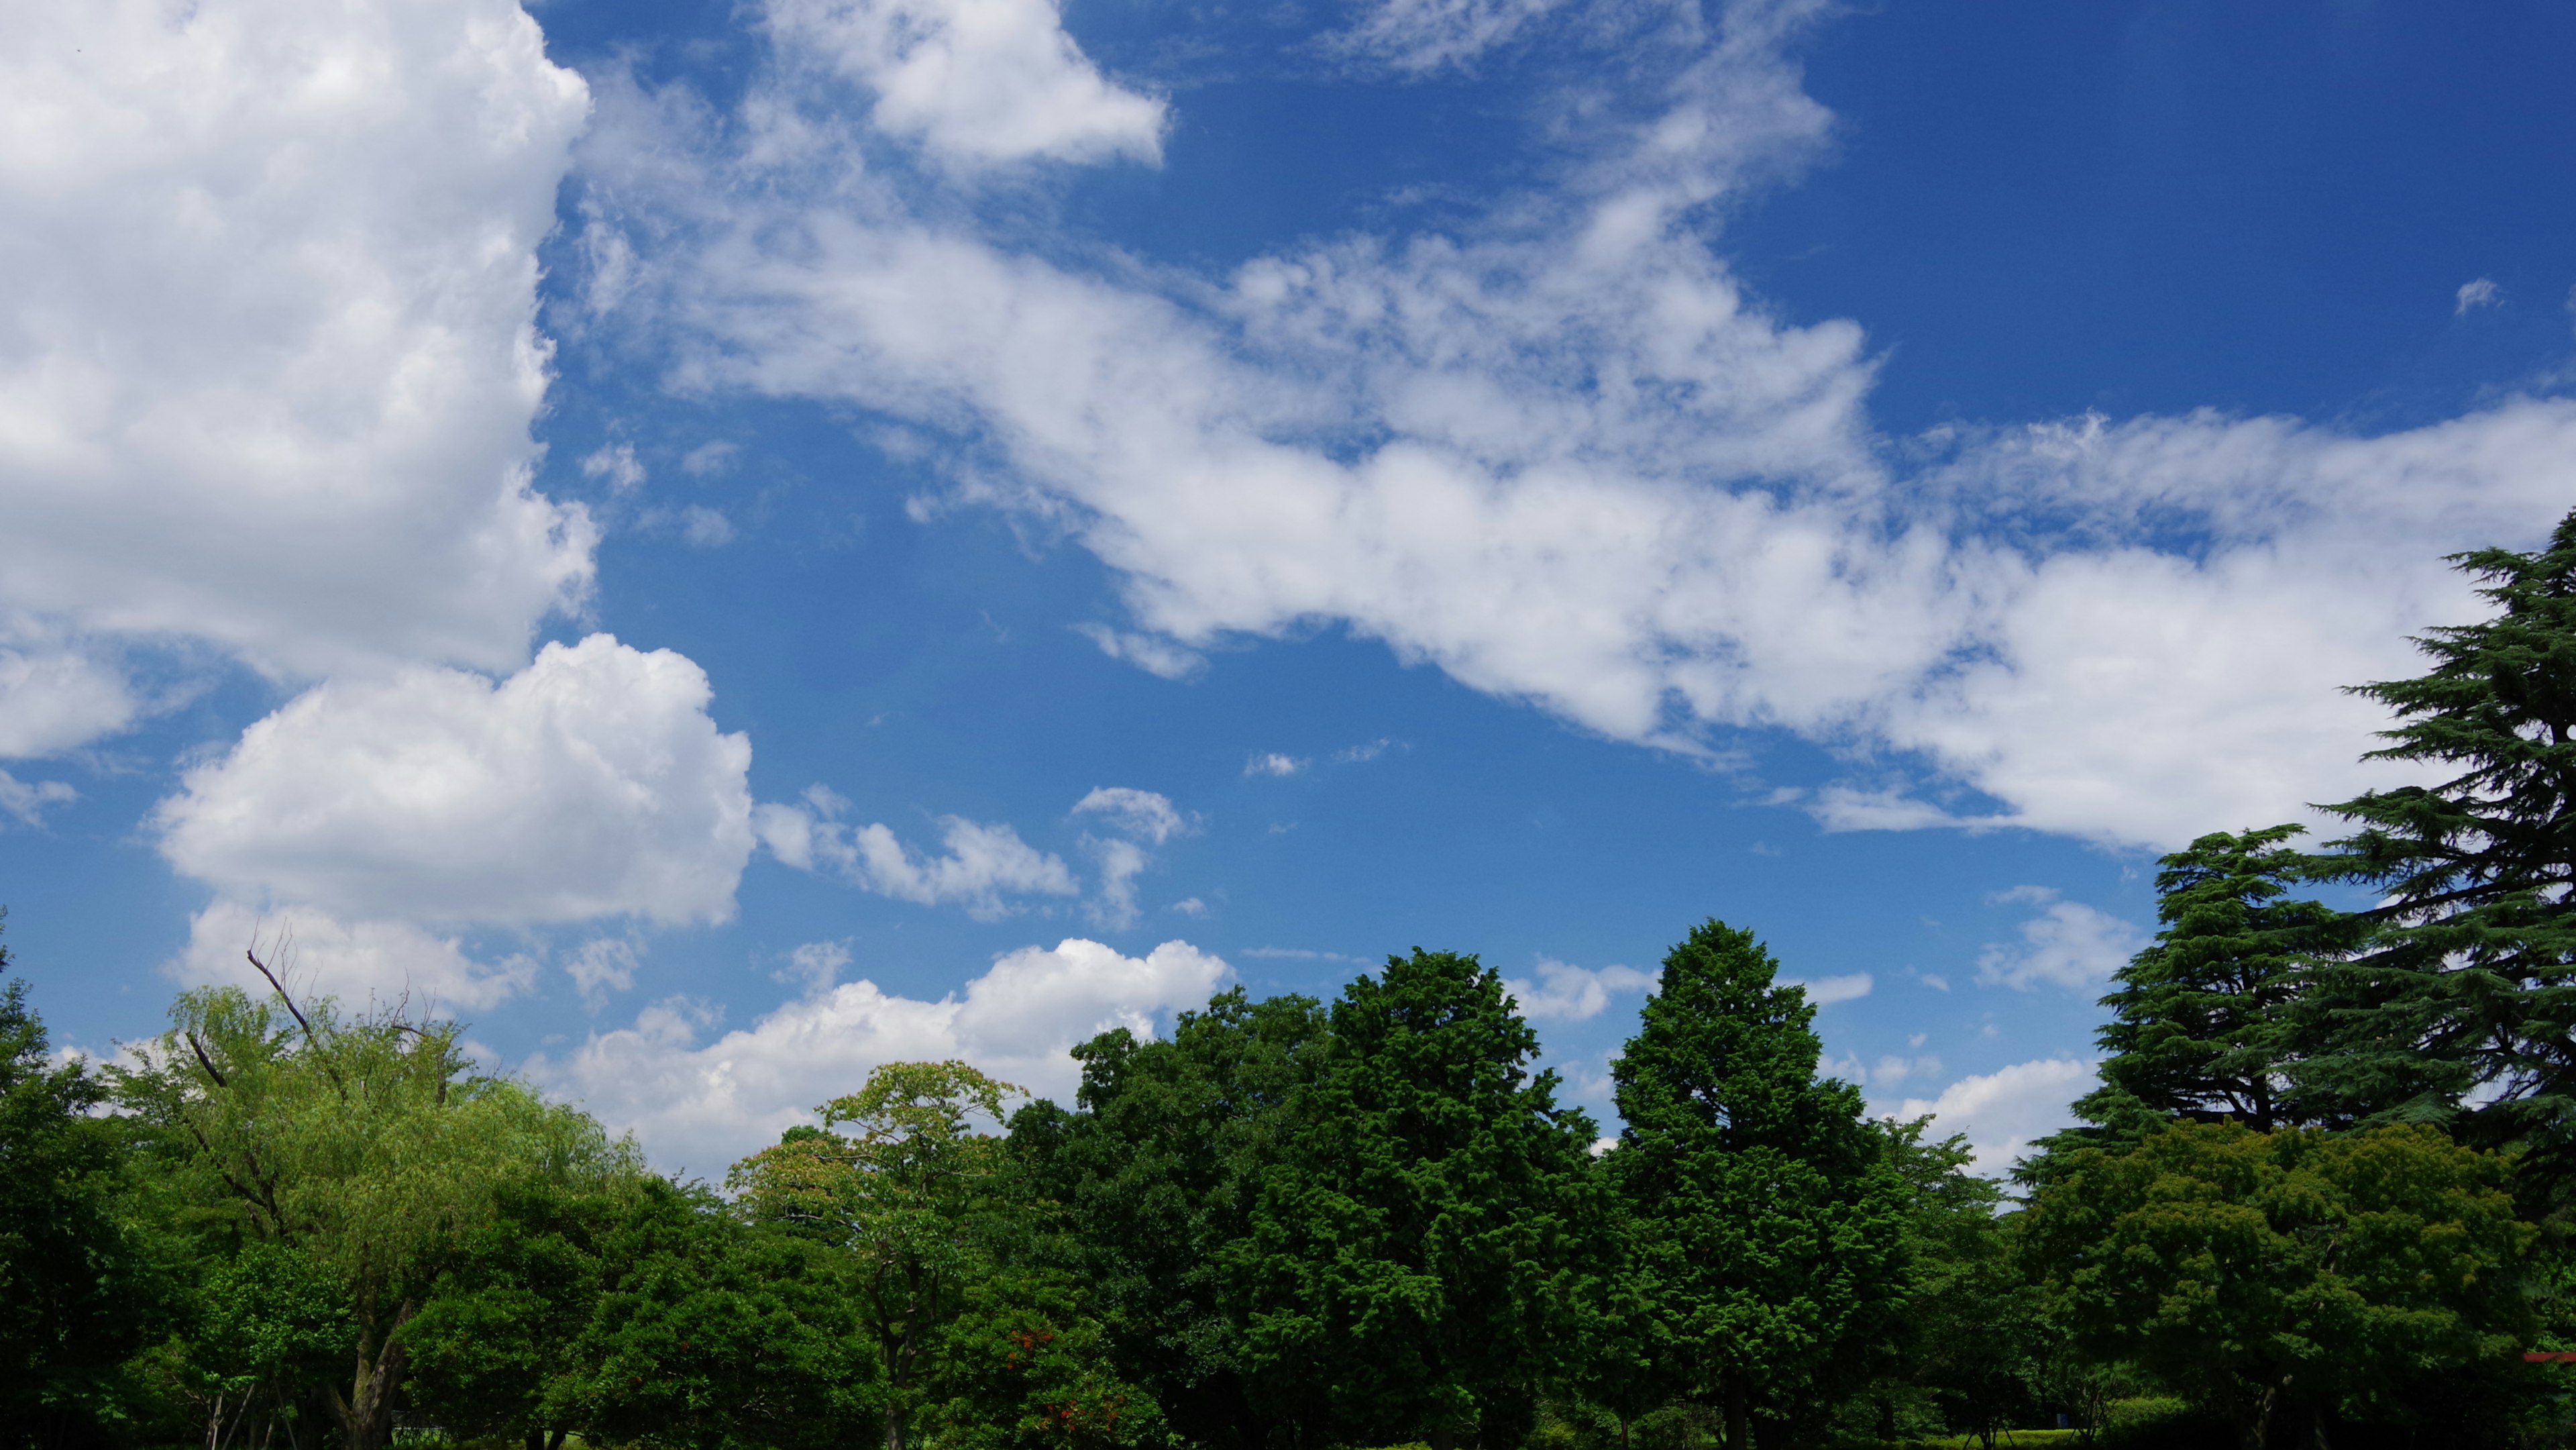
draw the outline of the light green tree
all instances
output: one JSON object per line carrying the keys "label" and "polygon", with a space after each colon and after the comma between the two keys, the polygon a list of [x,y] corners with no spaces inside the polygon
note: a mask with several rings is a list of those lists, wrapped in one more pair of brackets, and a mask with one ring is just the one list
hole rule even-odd
{"label": "light green tree", "polygon": [[775,1145],[737,1164],[729,1179],[754,1214],[823,1239],[855,1260],[859,1315],[878,1349],[884,1442],[888,1450],[907,1450],[915,1417],[934,1401],[951,1328],[994,1266],[993,1239],[1008,1164],[1003,1141],[979,1128],[1000,1121],[1007,1101],[1023,1092],[960,1061],[886,1064],[872,1072],[860,1091],[821,1105],[822,1127],[793,1128]]}
{"label": "light green tree", "polygon": [[491,1215],[496,1195],[511,1183],[581,1181],[637,1170],[631,1145],[610,1142],[595,1122],[575,1109],[547,1102],[519,1082],[477,1074],[457,1045],[457,1023],[413,1020],[400,1006],[351,1015],[327,999],[302,1005],[272,975],[264,998],[230,987],[185,992],[173,1009],[173,1028],[137,1050],[138,1064],[116,1075],[127,1108],[166,1131],[179,1193],[221,1216],[242,1240],[299,1256],[335,1286],[352,1329],[354,1364],[345,1389],[330,1387],[330,1406],[350,1450],[378,1450],[387,1442],[407,1360],[400,1331],[418,1311],[471,1229]]}

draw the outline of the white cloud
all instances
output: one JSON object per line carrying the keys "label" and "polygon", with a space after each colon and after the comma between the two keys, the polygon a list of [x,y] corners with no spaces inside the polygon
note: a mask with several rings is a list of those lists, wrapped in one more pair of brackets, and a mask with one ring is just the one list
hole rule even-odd
{"label": "white cloud", "polygon": [[1266,776],[1285,778],[1300,773],[1310,763],[1305,760],[1276,752],[1254,753],[1247,761],[1244,772],[1247,777]]}
{"label": "white cloud", "polygon": [[834,985],[841,970],[849,965],[853,957],[846,944],[839,942],[819,942],[799,945],[789,955],[789,969],[776,979],[804,982],[809,996],[823,994]]}
{"label": "white cloud", "polygon": [[78,797],[74,787],[60,781],[23,782],[5,771],[0,771],[0,808],[28,827],[40,825],[43,811],[49,807],[67,803]]}
{"label": "white cloud", "polygon": [[[988,450],[1007,465],[961,482],[953,500],[1021,511],[1088,547],[1118,574],[1135,628],[1081,626],[1106,652],[1176,677],[1230,639],[1294,636],[1333,621],[1485,692],[1532,703],[1605,736],[1714,757],[1734,728],[1781,728],[1920,776],[1824,789],[1810,807],[1838,829],[2018,825],[2122,844],[2174,845],[2212,827],[2280,819],[2403,773],[2356,763],[2382,716],[2337,687],[2416,669],[2406,635],[2479,606],[2438,557],[2450,548],[2535,540],[2576,492],[2576,401],[2512,400],[2452,422],[2383,437],[2213,414],[1961,431],[1890,447],[1863,411],[1875,364],[1851,322],[1791,326],[1744,292],[1694,221],[1704,204],[1811,158],[1831,126],[1779,48],[1811,6],[1732,7],[1705,52],[1662,83],[1662,113],[1621,134],[1568,135],[1592,154],[1562,195],[1514,198],[1505,224],[1406,237],[1350,236],[1252,260],[1223,287],[1134,267],[1099,276],[1023,255],[954,221],[934,221],[814,160],[837,121],[819,110],[767,125],[806,150],[725,152],[643,99],[620,99],[593,167],[601,239],[669,237],[619,304],[639,328],[672,323],[682,385],[851,402]],[[686,190],[630,159],[648,151]]]}
{"label": "white cloud", "polygon": [[1908,1098],[1887,1112],[1902,1121],[1933,1114],[1935,1135],[1966,1134],[1975,1153],[1974,1171],[1991,1176],[2005,1172],[2038,1138],[2072,1125],[2071,1102],[2086,1090],[2092,1074],[2091,1063],[2064,1058],[2049,1058],[2011,1065],[1988,1074],[1967,1076],[1949,1085],[1934,1099]]}
{"label": "white cloud", "polygon": [[485,1010],[533,989],[540,965],[533,956],[517,952],[494,964],[471,958],[458,940],[401,920],[347,920],[304,906],[266,910],[221,897],[192,918],[189,944],[166,970],[184,982],[237,985],[259,992],[267,987],[244,958],[253,949],[298,995],[335,996],[358,1003],[406,1000],[420,1012]]}
{"label": "white cloud", "polygon": [[1808,1001],[1819,1008],[1866,997],[1871,993],[1875,981],[1869,972],[1831,976],[1812,980],[1784,979],[1783,985],[1794,985],[1803,988]]}
{"label": "white cloud", "polygon": [[1658,976],[1617,964],[1589,970],[1542,956],[1535,967],[1538,983],[1519,978],[1507,978],[1504,985],[1518,1003],[1523,1016],[1534,1021],[1556,1020],[1573,1021],[1588,1020],[1605,1010],[1613,993],[1653,991]]}
{"label": "white cloud", "polygon": [[2455,315],[2463,315],[2471,309],[2497,305],[2501,299],[2500,287],[2491,279],[2480,277],[2462,285],[2457,289]]}
{"label": "white cloud", "polygon": [[1099,815],[1114,828],[1156,845],[1189,830],[1189,825],[1165,795],[1128,787],[1101,787],[1092,789],[1073,806],[1074,813]]}
{"label": "white cloud", "polygon": [[1037,159],[1088,162],[1127,158],[1157,165],[1166,118],[1164,102],[1111,84],[1064,30],[1055,0],[767,0],[764,22],[779,50],[863,85],[874,96],[870,117],[879,130],[917,141],[943,162],[970,168]]}
{"label": "white cloud", "polygon": [[977,920],[996,920],[1016,909],[1006,898],[1015,895],[1076,895],[1080,889],[1061,858],[1028,846],[1009,825],[978,823],[956,815],[939,818],[945,855],[922,856],[906,848],[890,828],[877,822],[855,827],[833,819],[847,804],[819,786],[807,793],[807,807],[765,803],[751,811],[751,829],[780,862],[801,870],[829,870],[867,891],[923,905],[962,904]]}
{"label": "white cloud", "polygon": [[587,477],[605,479],[616,492],[630,492],[641,486],[648,477],[631,444],[622,442],[601,447],[580,460],[580,471]]}
{"label": "white cloud", "polygon": [[1095,815],[1129,839],[1101,839],[1086,837],[1086,845],[1100,864],[1101,894],[1091,913],[1101,925],[1115,930],[1132,926],[1138,917],[1134,880],[1151,864],[1143,844],[1159,845],[1191,828],[1166,796],[1130,787],[1103,787],[1090,790],[1073,808],[1076,815]]}
{"label": "white cloud", "polygon": [[[422,660],[501,670],[524,663],[534,624],[586,596],[595,534],[586,514],[530,492],[530,423],[546,386],[548,346],[533,328],[538,243],[555,225],[555,196],[588,104],[582,80],[547,60],[538,26],[511,0],[349,5],[323,0],[101,1],[0,7],[0,263],[12,299],[0,335],[0,511],[9,519],[9,567],[0,576],[0,611],[42,618],[89,637],[211,642],[265,671],[294,678]],[[48,750],[129,720],[103,658],[90,660],[78,707],[0,725]]]}
{"label": "white cloud", "polygon": [[585,942],[571,953],[565,962],[565,969],[589,1009],[595,1013],[603,1007],[611,991],[631,990],[639,956],[635,943],[625,938],[601,937]]}
{"label": "white cloud", "polygon": [[1139,915],[1134,882],[1150,863],[1146,852],[1133,841],[1122,839],[1087,839],[1086,845],[1098,863],[1101,880],[1100,896],[1092,905],[1091,914],[1096,923],[1110,930],[1122,930],[1134,924]]}
{"label": "white cloud", "polygon": [[679,512],[679,530],[684,541],[694,547],[705,548],[721,547],[733,541],[736,535],[733,525],[722,513],[701,505],[688,505]]}
{"label": "white cloud", "polygon": [[21,759],[55,755],[124,729],[144,708],[121,672],[93,658],[57,645],[29,650],[0,647],[0,758]]}
{"label": "white cloud", "polygon": [[1119,631],[1095,622],[1085,622],[1071,627],[1090,640],[1108,656],[1134,665],[1164,679],[1175,680],[1187,678],[1205,667],[1205,658],[1198,652],[1151,635]]}
{"label": "white cloud", "polygon": [[1561,0],[1377,0],[1355,24],[1326,38],[1326,48],[1350,58],[1402,73],[1421,74],[1465,65],[1518,36],[1526,27],[1555,8]]}
{"label": "white cloud", "polygon": [[2019,945],[1988,944],[1980,954],[1977,981],[1984,986],[2002,985],[2025,991],[2042,982],[2051,982],[2076,992],[2086,992],[2106,982],[2146,944],[2146,934],[2133,924],[2083,904],[2062,900],[2049,888],[2024,885],[1998,895],[1996,901],[2026,903],[2043,908],[2040,914],[2022,923]]}
{"label": "white cloud", "polygon": [[873,1067],[891,1061],[961,1058],[1040,1094],[1066,1098],[1079,1077],[1068,1048],[1102,1031],[1122,1026],[1148,1036],[1164,1011],[1199,1005],[1231,974],[1224,961],[1179,941],[1166,942],[1141,958],[1126,957],[1097,942],[1067,938],[1051,950],[1032,946],[1002,956],[959,995],[928,1001],[891,995],[865,979],[817,990],[711,1042],[699,1042],[709,1017],[683,1000],[648,1008],[632,1028],[595,1035],[561,1060],[540,1057],[529,1064],[530,1076],[580,1098],[613,1129],[632,1129],[658,1164],[711,1176],[795,1123],[811,1121],[815,1104],[855,1089]]}
{"label": "white cloud", "polygon": [[1883,1056],[1869,1069],[1866,1080],[1874,1085],[1896,1086],[1909,1079],[1936,1076],[1942,1071],[1943,1064],[1937,1056],[1925,1055],[1910,1058],[1897,1055]]}
{"label": "white cloud", "polygon": [[681,469],[693,477],[703,478],[720,474],[730,469],[740,450],[738,444],[725,440],[714,440],[690,450],[680,460]]}
{"label": "white cloud", "polygon": [[516,925],[627,915],[667,924],[730,919],[735,885],[752,846],[746,737],[720,733],[707,713],[712,693],[703,670],[672,651],[637,652],[603,633],[573,645],[549,644],[526,669],[497,683],[466,672],[414,667],[377,680],[339,680],[315,687],[249,728],[227,754],[192,770],[152,816],[162,851],[176,869],[237,902],[311,909],[341,918]]}

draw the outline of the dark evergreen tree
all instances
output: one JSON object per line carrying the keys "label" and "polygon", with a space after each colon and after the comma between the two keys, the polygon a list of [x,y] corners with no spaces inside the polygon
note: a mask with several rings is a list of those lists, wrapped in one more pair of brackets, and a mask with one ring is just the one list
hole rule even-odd
{"label": "dark evergreen tree", "polygon": [[1853,1085],[1816,1076],[1820,1046],[1802,988],[1775,982],[1776,962],[1751,934],[1710,920],[1674,949],[1613,1074],[1624,1131],[1602,1164],[1621,1198],[1647,1305],[1655,1367],[1670,1396],[1714,1405],[1723,1412],[1728,1450],[1749,1450],[1753,1416],[1787,1419],[1811,1413],[1842,1374],[1863,1363],[1907,1292],[1904,1240],[1912,1196]]}
{"label": "dark evergreen tree", "polygon": [[1555,1103],[1555,1074],[1530,1070],[1539,1045],[1495,974],[1469,956],[1418,951],[1352,983],[1332,1007],[1329,1059],[1289,1113],[1290,1133],[1253,1203],[1250,1237],[1229,1255],[1229,1279],[1251,1299],[1246,1355],[1257,1368],[1292,1365],[1323,1383],[1339,1437],[1367,1444],[1422,1438],[1441,1450],[1465,1438],[1493,1448],[1516,1445],[1534,1415],[1539,1388],[1568,1358],[1580,1245],[1592,1222],[1588,1150],[1597,1130],[1585,1115]]}
{"label": "dark evergreen tree", "polygon": [[2333,1119],[2337,1105],[2303,1089],[2290,1008],[2317,966],[2350,950],[2369,923],[2291,892],[2314,877],[2312,859],[2287,844],[2303,828],[2282,825],[2238,834],[2211,833],[2160,860],[2158,937],[2116,975],[2117,988],[2100,1001],[2113,1015],[2095,1036],[2103,1054],[2097,1088],[2073,1106],[2087,1125],[2052,1137],[2023,1171],[2024,1178],[2044,1179],[2057,1157],[2076,1148],[2128,1146],[2169,1121],[2238,1121],[2261,1132]]}
{"label": "dark evergreen tree", "polygon": [[2415,1121],[2444,1125],[2474,1144],[2520,1146],[2528,1182],[2553,1193],[2576,1175],[2576,882],[2576,512],[2569,514],[2543,549],[2528,554],[2490,548],[2453,557],[2497,611],[2482,623],[2434,629],[2416,641],[2434,664],[2423,676],[2357,687],[2357,692],[2391,706],[2399,721],[2369,758],[2427,764],[2449,774],[2436,784],[2370,792],[2331,808],[2359,827],[2319,869],[2379,889],[2386,900],[2371,914],[2381,929],[2367,950],[2318,973],[2318,989],[2300,1015],[2313,1088],[2341,1101],[2352,1123]]}

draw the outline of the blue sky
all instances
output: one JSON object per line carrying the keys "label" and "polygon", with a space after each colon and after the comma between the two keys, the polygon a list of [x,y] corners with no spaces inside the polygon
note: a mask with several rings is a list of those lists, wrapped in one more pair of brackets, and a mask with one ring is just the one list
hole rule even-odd
{"label": "blue sky", "polygon": [[95,1052],[154,1030],[179,985],[239,979],[245,946],[283,941],[310,990],[431,1002],[470,1021],[479,1052],[634,1129],[664,1165],[711,1173],[886,1059],[962,1055],[1061,1095],[1068,1043],[1110,1024],[1156,1025],[1223,984],[1323,995],[1391,950],[1472,950],[1517,982],[1575,1099],[1607,1116],[1605,1073],[1660,952],[1703,916],[1754,927],[1820,996],[1829,1063],[1889,1111],[1937,1110],[1999,1165],[2080,1091],[2103,978],[2152,928],[2155,854],[2395,777],[2354,763],[2377,718],[2336,686],[2411,671],[2404,635],[2473,609],[2442,552],[2535,541],[2576,498],[2576,117],[2558,92],[2576,21],[2541,4],[2454,13],[2373,5],[1627,4],[1398,0],[1244,8],[1089,0],[752,0],[744,5],[120,0],[0,19],[0,259],[19,282],[0,341],[0,857],[17,961],[62,1039]]}

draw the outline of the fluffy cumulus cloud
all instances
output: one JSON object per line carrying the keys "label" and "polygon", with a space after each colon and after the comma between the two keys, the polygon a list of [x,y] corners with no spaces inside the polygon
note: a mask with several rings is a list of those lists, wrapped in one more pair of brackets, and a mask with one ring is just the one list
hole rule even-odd
{"label": "fluffy cumulus cloud", "polygon": [[2044,981],[2089,996],[2146,945],[2146,935],[2136,925],[2083,904],[2064,900],[2051,888],[2022,886],[2000,894],[1997,900],[2039,906],[2040,912],[2022,924],[2018,944],[1988,944],[1980,954],[1977,979],[1981,985],[2002,985],[2025,991]]}
{"label": "fluffy cumulus cloud", "polygon": [[[537,24],[511,0],[405,0],[354,6],[325,0],[104,0],[77,6],[13,6],[0,13],[0,272],[12,280],[0,321],[0,507],[10,520],[0,611],[67,638],[205,641],[264,670],[295,678],[416,660],[507,670],[523,662],[535,623],[586,593],[595,532],[583,512],[532,493],[530,424],[547,382],[547,346],[533,328],[537,242],[554,226],[554,196],[589,104],[582,80],[547,61]],[[123,726],[136,708],[108,653],[0,655],[0,752],[46,752]]]}
{"label": "fluffy cumulus cloud", "polygon": [[1935,1136],[1965,1133],[1975,1153],[1974,1170],[1987,1175],[2000,1175],[2039,1138],[2073,1124],[2070,1104],[2087,1090],[2092,1070],[2088,1063],[2066,1058],[2048,1058],[2010,1065],[1991,1073],[1962,1077],[1931,1098],[1906,1098],[1892,1107],[1880,1106],[1902,1121],[1930,1114],[1935,1118]]}
{"label": "fluffy cumulus cloud", "polygon": [[1536,981],[1510,977],[1505,984],[1524,1016],[1535,1021],[1555,1020],[1578,1021],[1593,1018],[1606,1009],[1613,994],[1652,991],[1658,979],[1655,975],[1618,964],[1589,970],[1543,957],[1535,968]]}
{"label": "fluffy cumulus cloud", "polygon": [[[663,925],[727,920],[752,843],[746,738],[720,732],[709,715],[710,685],[696,665],[668,651],[640,652],[600,634],[573,646],[548,645],[526,669],[499,681],[430,666],[317,686],[248,729],[232,750],[193,769],[152,816],[162,853],[179,872],[215,887],[216,901],[193,920],[190,945],[173,969],[192,981],[237,977],[239,953],[260,937],[287,939],[318,989],[364,996],[414,992],[461,1010],[486,1007],[534,984],[534,960],[520,953],[497,965],[471,959],[453,928],[542,926],[616,917]],[[628,941],[602,938],[575,952],[565,964],[582,996],[596,1003],[631,982],[636,950]]]}
{"label": "fluffy cumulus cloud", "polygon": [[768,0],[764,24],[782,52],[856,83],[871,96],[870,117],[884,132],[918,142],[943,162],[971,168],[1031,160],[1096,161],[1119,157],[1158,163],[1166,110],[1162,102],[1109,82],[1063,30],[1056,0]]}
{"label": "fluffy cumulus cloud", "polygon": [[344,920],[328,912],[297,906],[263,910],[236,900],[219,899],[192,918],[189,943],[171,971],[182,980],[265,990],[267,986],[246,958],[253,951],[298,994],[330,994],[355,1003],[406,1003],[420,1015],[485,1010],[535,987],[541,964],[533,954],[513,951],[492,962],[476,958],[457,937],[401,920]]}
{"label": "fluffy cumulus cloud", "polygon": [[[1744,2],[1727,8],[1684,65],[1637,75],[1651,113],[1561,138],[1590,152],[1567,186],[1445,233],[1346,237],[1254,259],[1224,281],[1078,269],[860,184],[816,154],[862,147],[860,120],[828,109],[744,116],[740,149],[710,139],[675,101],[621,91],[595,158],[591,252],[620,260],[590,297],[671,344],[687,385],[846,401],[973,440],[1009,465],[961,484],[962,497],[1053,519],[1118,572],[1133,628],[1091,627],[1112,653],[1177,672],[1210,644],[1338,621],[1484,691],[1534,703],[1601,734],[1694,753],[1718,750],[1730,728],[1786,728],[1909,773],[1854,780],[1809,802],[1831,824],[1880,828],[2013,823],[2113,842],[2172,845],[2214,825],[2274,819],[2391,777],[2353,763],[2377,716],[2336,687],[2411,669],[2406,634],[2477,607],[2437,556],[2458,546],[2535,540],[2576,488],[2576,403],[2511,399],[2450,423],[2374,437],[2278,419],[2193,415],[1952,433],[1891,448],[1865,416],[1874,360],[1851,322],[1790,323],[1745,292],[1695,222],[1703,207],[1814,156],[1832,118],[1803,92],[1786,49],[1816,6]],[[1410,5],[1372,13],[1470,24],[1487,11]]]}
{"label": "fluffy cumulus cloud", "polygon": [[238,900],[299,904],[352,917],[521,925],[629,915],[664,924],[730,919],[737,878],[751,850],[747,738],[720,732],[708,713],[712,689],[697,665],[669,651],[640,652],[603,634],[572,645],[548,645],[528,668],[497,682],[463,671],[414,667],[381,680],[326,682],[251,727],[228,753],[193,770],[154,814],[162,851],[176,869]]}
{"label": "fluffy cumulus cloud", "polygon": [[848,954],[835,946],[818,953],[813,990],[745,1027],[717,1034],[711,1014],[682,999],[649,1007],[631,1028],[595,1035],[561,1059],[536,1058],[528,1070],[536,1079],[581,1100],[613,1128],[633,1130],[657,1164],[711,1176],[795,1123],[810,1121],[814,1105],[856,1088],[872,1068],[889,1061],[960,1058],[1039,1094],[1066,1098],[1079,1076],[1068,1048],[1102,1031],[1121,1028],[1150,1036],[1161,1013],[1201,1004],[1231,973],[1224,961],[1178,940],[1131,958],[1097,942],[1076,938],[1004,954],[960,993],[931,1001],[889,994],[868,979],[830,985]]}

